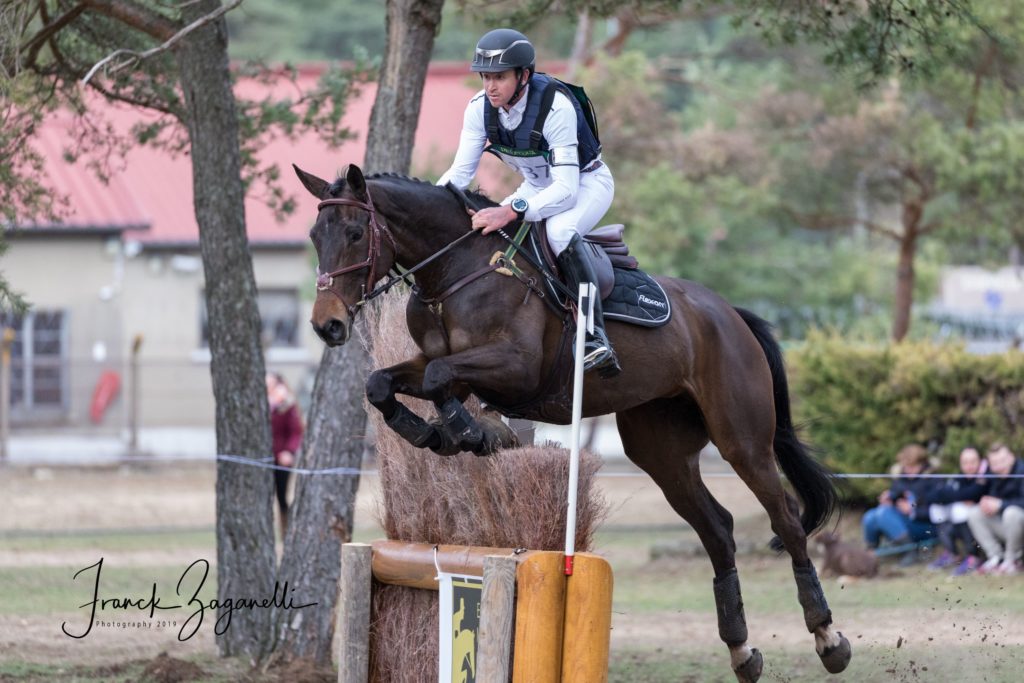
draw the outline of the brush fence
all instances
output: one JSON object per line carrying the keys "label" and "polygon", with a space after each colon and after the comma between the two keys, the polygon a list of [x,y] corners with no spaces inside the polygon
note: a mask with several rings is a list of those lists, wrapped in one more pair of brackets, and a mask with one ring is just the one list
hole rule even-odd
{"label": "brush fence", "polygon": [[449,573],[483,577],[476,665],[476,683],[601,683],[607,680],[613,578],[610,566],[603,558],[587,553],[576,554],[572,576],[564,576],[564,554],[552,551],[516,551],[512,549],[438,545],[435,563],[434,545],[393,541],[376,541],[371,544],[348,543],[343,546],[339,629],[339,683],[368,683],[369,641],[372,581],[427,590],[438,591],[437,566]]}

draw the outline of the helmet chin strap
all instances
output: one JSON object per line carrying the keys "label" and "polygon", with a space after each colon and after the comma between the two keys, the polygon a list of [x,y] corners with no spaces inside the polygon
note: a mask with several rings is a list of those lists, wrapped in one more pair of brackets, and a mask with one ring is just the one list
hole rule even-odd
{"label": "helmet chin strap", "polygon": [[528,83],[529,79],[528,77],[524,82],[521,75],[527,71],[526,67],[519,70],[517,86],[506,106],[509,108],[518,102],[520,95]]}

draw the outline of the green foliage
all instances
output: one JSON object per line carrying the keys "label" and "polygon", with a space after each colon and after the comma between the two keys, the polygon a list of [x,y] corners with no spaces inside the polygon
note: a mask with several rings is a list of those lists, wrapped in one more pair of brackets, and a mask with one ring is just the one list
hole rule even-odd
{"label": "green foliage", "polygon": [[789,44],[805,40],[825,47],[824,63],[834,68],[854,70],[865,82],[874,83],[881,77],[896,72],[932,75],[945,64],[962,54],[959,39],[965,26],[973,30],[985,29],[976,15],[971,0],[904,0],[895,3],[887,0],[831,0],[827,2],[806,2],[769,3],[762,0],[741,0],[737,4],[745,13],[738,16],[737,22],[751,22],[767,39]]}
{"label": "green foliage", "polygon": [[[302,2],[280,2],[276,0],[246,0],[239,9],[227,15],[230,37],[229,51],[233,58],[274,63],[322,62],[328,60],[361,61],[367,56],[378,59],[384,55],[386,32],[386,3],[357,0],[306,0]],[[448,3],[442,14],[442,28],[435,42],[432,59],[469,61],[473,47],[482,33],[492,27],[483,18],[458,12],[454,3]],[[571,28],[565,20],[557,21],[562,36],[568,35],[571,45]],[[545,30],[538,39],[548,34]]]}
{"label": "green foliage", "polygon": [[297,3],[268,0],[246,0],[239,9],[227,15],[230,39],[229,50],[233,57],[246,60],[274,62],[293,62],[347,59],[356,59],[361,51],[373,55],[383,55],[385,43],[385,2],[339,2],[332,0],[307,0]]}
{"label": "green foliage", "polygon": [[[912,342],[882,346],[848,342],[837,335],[816,332],[802,345],[788,354],[797,420],[806,424],[811,442],[823,451],[827,465],[840,473],[887,472],[894,463],[896,451],[909,442],[923,443],[933,449],[942,471],[956,472],[959,451],[970,444],[983,450],[997,439],[1020,449],[1024,444],[1024,353],[1016,351],[997,355],[970,355],[961,345]],[[854,482],[853,489],[867,497],[885,488],[885,482]]]}
{"label": "green foliage", "polygon": [[[27,303],[23,297],[17,292],[12,289],[2,272],[0,272],[0,314],[11,312],[18,313],[23,312],[27,307]],[[0,257],[2,257],[8,248],[7,244],[3,240],[3,236],[0,232]]]}
{"label": "green foliage", "polygon": [[[897,257],[887,240],[840,231],[814,231],[797,226],[785,210],[805,197],[812,208],[825,194],[825,188],[804,192],[805,185],[825,185],[839,201],[850,187],[823,170],[811,168],[808,130],[824,104],[801,90],[791,97],[766,80],[783,78],[783,71],[770,65],[718,64],[709,59],[693,68],[710,93],[695,97],[679,121],[664,105],[665,92],[649,60],[637,52],[626,52],[619,58],[600,57],[579,75],[596,105],[603,132],[604,153],[617,175],[616,197],[608,219],[629,225],[629,243],[645,269],[699,281],[737,304],[749,307],[776,323],[784,337],[801,338],[810,325],[887,335]],[[917,257],[916,296],[924,300],[934,292],[943,251],[926,246]]]}
{"label": "green foliage", "polygon": [[[32,132],[49,112],[61,107],[76,114],[63,154],[66,161],[84,163],[104,181],[113,167],[134,144],[147,144],[176,155],[188,152],[187,113],[173,48],[160,50],[161,42],[150,29],[157,25],[168,35],[184,27],[182,8],[153,0],[122,16],[111,8],[88,8],[62,23],[60,3],[42,2],[22,22],[3,25],[3,44],[13,44],[19,49],[2,51],[3,125],[0,135],[0,180],[3,217],[10,222],[60,219],[59,208],[64,205],[58,191],[51,190],[43,173],[42,158],[31,142]],[[237,98],[243,180],[249,193],[269,205],[280,219],[294,209],[295,197],[284,189],[280,168],[260,162],[257,151],[273,138],[293,139],[307,131],[315,131],[324,142],[325,150],[337,147],[353,135],[342,123],[346,101],[375,74],[376,62],[357,58],[353,64],[326,69],[315,89],[303,91],[298,84],[298,72],[290,66],[271,68],[257,62],[241,63],[234,71],[234,80],[257,80],[276,93],[294,92],[295,96],[277,94],[257,100]],[[111,101],[137,106],[157,113],[127,133],[115,130],[103,116],[103,109],[89,106],[80,82],[93,66],[117,50],[154,53],[144,59],[114,60],[88,80],[89,88]]]}

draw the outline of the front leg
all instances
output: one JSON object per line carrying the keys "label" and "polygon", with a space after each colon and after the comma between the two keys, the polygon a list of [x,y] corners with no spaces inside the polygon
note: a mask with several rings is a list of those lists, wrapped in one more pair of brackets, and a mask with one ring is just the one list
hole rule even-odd
{"label": "front leg", "polygon": [[428,448],[441,455],[453,455],[461,450],[437,425],[429,424],[396,399],[396,393],[401,393],[418,398],[426,398],[422,389],[424,369],[430,360],[421,354],[412,359],[371,373],[367,381],[366,392],[369,402],[380,411],[387,425],[416,448]]}
{"label": "front leg", "polygon": [[400,393],[417,398],[428,398],[423,392],[424,373],[429,359],[421,354],[395,365],[372,372],[367,379],[366,394],[370,403],[381,412],[387,421],[401,404],[396,399],[396,394]]}
{"label": "front leg", "polygon": [[476,389],[501,390],[511,396],[526,394],[539,382],[539,367],[532,367],[520,351],[506,340],[470,349],[430,361],[424,372],[423,393],[436,404],[441,421],[441,431],[451,440],[458,444],[461,449],[481,455],[488,455],[501,448],[519,445],[514,432],[499,420],[487,420],[482,424],[470,414],[454,392],[454,387],[467,385]]}

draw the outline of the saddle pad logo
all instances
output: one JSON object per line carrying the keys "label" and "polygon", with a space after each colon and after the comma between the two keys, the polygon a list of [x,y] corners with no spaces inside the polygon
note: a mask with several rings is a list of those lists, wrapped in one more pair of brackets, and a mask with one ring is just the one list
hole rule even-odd
{"label": "saddle pad logo", "polygon": [[641,293],[638,293],[638,304],[644,304],[657,307],[660,310],[664,310],[667,308],[667,304],[665,302],[652,299]]}

